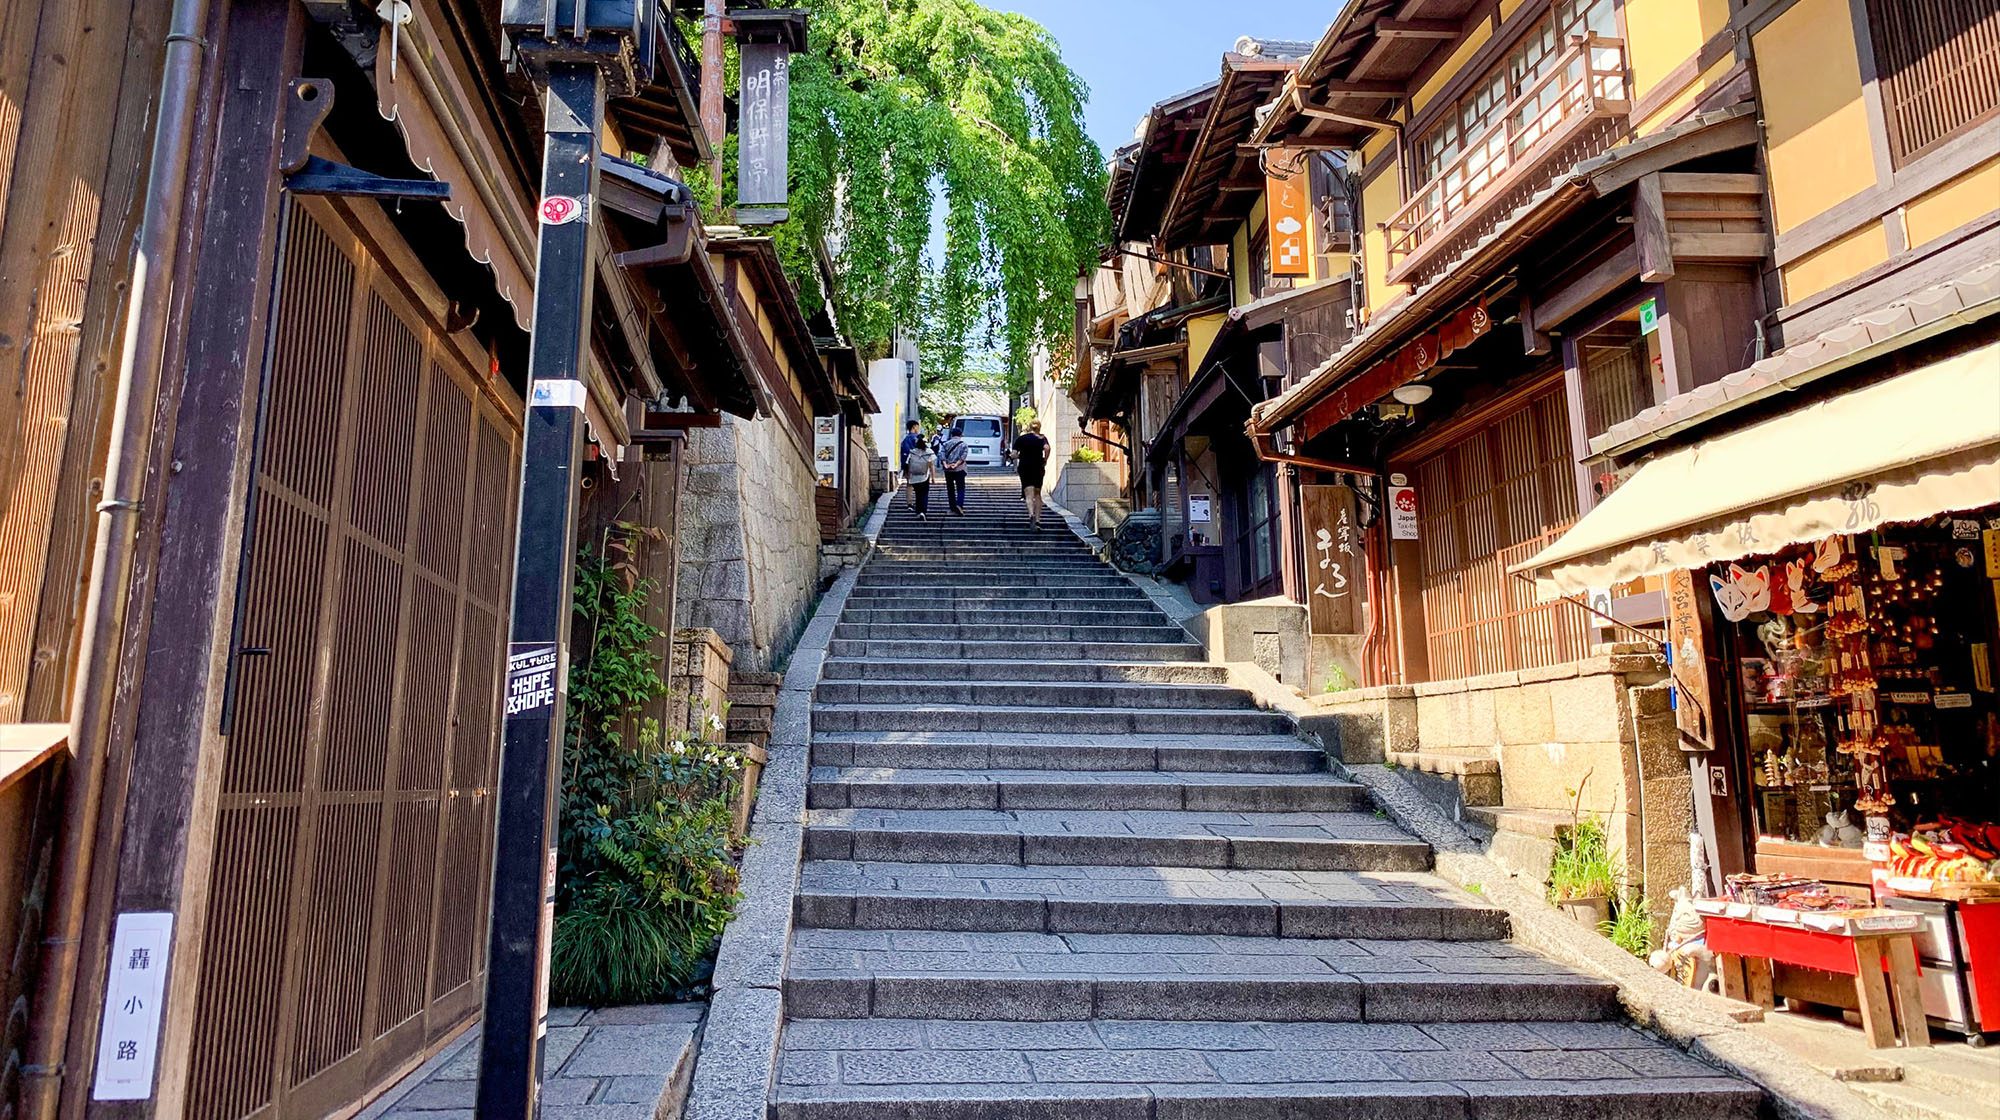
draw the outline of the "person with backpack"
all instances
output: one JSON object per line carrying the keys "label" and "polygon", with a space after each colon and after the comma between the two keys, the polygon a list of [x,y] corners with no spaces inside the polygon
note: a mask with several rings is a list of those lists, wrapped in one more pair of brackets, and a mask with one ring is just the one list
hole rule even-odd
{"label": "person with backpack", "polygon": [[[926,445],[918,420],[909,420],[906,426],[906,434],[901,441],[899,455],[899,471],[908,482],[909,461],[912,451]],[[911,508],[915,509],[915,495],[913,489],[909,496]]]}
{"label": "person with backpack", "polygon": [[963,430],[958,427],[952,427],[940,451],[938,460],[944,472],[950,509],[954,515],[963,517],[966,491],[966,469],[970,450],[963,438]]}
{"label": "person with backpack", "polygon": [[930,447],[924,444],[920,436],[911,436],[917,441],[904,455],[904,477],[911,490],[911,505],[919,520],[927,520],[928,493],[935,476],[936,458]]}
{"label": "person with backpack", "polygon": [[1013,444],[1012,450],[1033,529],[1040,531],[1043,508],[1042,490],[1050,445],[1046,437],[1040,435],[1042,424],[1038,421],[1031,421],[1026,432],[1021,434]]}

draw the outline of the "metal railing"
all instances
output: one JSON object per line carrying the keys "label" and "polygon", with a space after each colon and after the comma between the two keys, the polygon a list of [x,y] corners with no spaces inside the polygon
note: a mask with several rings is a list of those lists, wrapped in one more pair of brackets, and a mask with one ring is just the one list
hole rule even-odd
{"label": "metal railing", "polygon": [[1623,41],[1592,33],[1571,37],[1570,45],[1538,80],[1510,102],[1492,124],[1467,141],[1464,150],[1427,182],[1384,226],[1388,279],[1399,280],[1450,232],[1498,198],[1502,192],[1591,122],[1628,115],[1630,106]]}

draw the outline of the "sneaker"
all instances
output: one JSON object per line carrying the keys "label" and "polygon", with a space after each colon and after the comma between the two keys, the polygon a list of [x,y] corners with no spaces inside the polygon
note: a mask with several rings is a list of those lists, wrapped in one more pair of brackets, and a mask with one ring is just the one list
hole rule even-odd
{"label": "sneaker", "polygon": [[928,521],[928,519],[926,514],[922,512],[918,512],[916,515],[918,520]]}

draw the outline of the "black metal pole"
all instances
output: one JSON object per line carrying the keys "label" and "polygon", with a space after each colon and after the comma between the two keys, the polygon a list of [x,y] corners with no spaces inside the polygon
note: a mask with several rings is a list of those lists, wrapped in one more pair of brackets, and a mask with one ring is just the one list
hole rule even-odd
{"label": "black metal pole", "polygon": [[553,926],[558,794],[563,736],[578,464],[584,424],[582,372],[590,314],[593,262],[590,234],[605,81],[595,64],[551,63],[544,74],[545,152],[530,359],[530,398],[525,427],[508,666],[502,693],[505,717],[498,800],[485,1014],[476,1115],[481,1120],[530,1120],[538,1114],[548,993],[548,957]]}

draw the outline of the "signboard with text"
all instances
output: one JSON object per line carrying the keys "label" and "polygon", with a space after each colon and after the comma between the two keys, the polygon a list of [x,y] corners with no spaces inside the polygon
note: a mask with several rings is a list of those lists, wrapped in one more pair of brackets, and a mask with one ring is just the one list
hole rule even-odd
{"label": "signboard with text", "polygon": [[1413,487],[1405,485],[1387,487],[1391,540],[1419,540],[1419,517],[1416,492]]}
{"label": "signboard with text", "polygon": [[815,417],[814,426],[814,464],[820,485],[838,486],[839,474],[839,445],[841,426],[841,417],[837,415]]}
{"label": "signboard with text", "polygon": [[1365,574],[1364,542],[1358,522],[1356,497],[1351,487],[1335,485],[1307,485],[1300,488],[1307,556],[1305,571],[1310,634],[1354,634],[1360,632],[1362,585]]}
{"label": "signboard with text", "polygon": [[1310,178],[1305,154],[1278,149],[1266,153],[1267,166],[1280,174],[1267,174],[1266,192],[1270,272],[1271,276],[1302,276],[1310,274],[1309,224],[1312,216],[1308,187]]}

